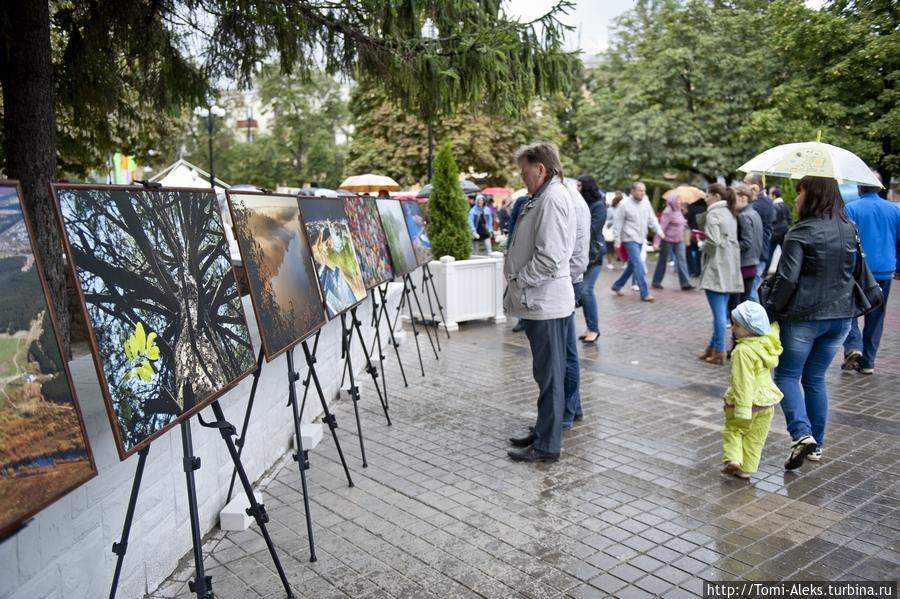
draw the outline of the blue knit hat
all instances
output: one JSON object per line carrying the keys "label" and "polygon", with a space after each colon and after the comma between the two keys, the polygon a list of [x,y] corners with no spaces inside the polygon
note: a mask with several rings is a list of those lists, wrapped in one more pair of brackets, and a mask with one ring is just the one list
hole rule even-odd
{"label": "blue knit hat", "polygon": [[771,329],[769,320],[765,309],[758,303],[750,301],[744,301],[731,312],[732,320],[754,335],[759,336],[768,335]]}

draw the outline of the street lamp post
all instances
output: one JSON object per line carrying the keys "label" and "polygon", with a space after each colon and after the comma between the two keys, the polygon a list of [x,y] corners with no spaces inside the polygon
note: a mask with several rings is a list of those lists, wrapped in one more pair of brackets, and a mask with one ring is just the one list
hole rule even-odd
{"label": "street lamp post", "polygon": [[213,145],[214,117],[224,117],[226,110],[214,104],[208,108],[202,107],[196,107],[193,112],[195,116],[206,119],[208,135],[209,166],[210,174],[210,184],[212,189],[215,190],[215,179],[214,164]]}
{"label": "street lamp post", "polygon": [[[428,147],[427,164],[427,179],[426,183],[431,183],[433,171],[433,121],[430,117],[427,126],[427,143]],[[424,23],[421,32],[421,37],[426,40],[432,41],[438,38],[438,30],[433,20],[429,16]]]}

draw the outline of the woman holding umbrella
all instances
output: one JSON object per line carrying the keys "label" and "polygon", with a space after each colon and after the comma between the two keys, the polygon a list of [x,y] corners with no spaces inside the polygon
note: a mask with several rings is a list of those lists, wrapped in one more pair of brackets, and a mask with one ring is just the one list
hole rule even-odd
{"label": "woman holding umbrella", "polygon": [[855,226],[845,217],[844,204],[836,181],[832,178],[805,176],[798,183],[798,222],[786,235],[780,260],[765,305],[781,326],[780,336],[784,351],[774,373],[774,381],[784,395],[782,407],[793,443],[784,467],[789,470],[799,468],[807,458],[816,461],[820,460],[826,427],[828,406],[826,371],[847,336],[852,318],[859,313],[854,294],[854,264],[858,258]]}
{"label": "woman holding umbrella", "polygon": [[772,318],[780,323],[780,338],[784,351],[774,372],[774,381],[785,396],[781,403],[793,444],[783,467],[790,470],[800,467],[806,459],[820,461],[826,426],[828,406],[826,371],[847,335],[851,319],[881,304],[882,299],[878,289],[869,289],[867,278],[875,281],[860,254],[856,228],[847,218],[837,180],[881,187],[864,161],[848,150],[817,141],[786,144],[765,151],[740,167],[741,171],[800,179],[797,188],[798,223],[787,232],[775,276],[760,288],[760,299]]}

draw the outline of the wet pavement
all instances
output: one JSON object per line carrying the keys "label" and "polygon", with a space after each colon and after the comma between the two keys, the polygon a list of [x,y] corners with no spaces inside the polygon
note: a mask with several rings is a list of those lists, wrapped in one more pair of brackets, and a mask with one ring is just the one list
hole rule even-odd
{"label": "wet pavement", "polygon": [[[348,488],[332,442],[326,437],[312,454],[308,475],[318,561],[310,564],[298,467],[287,457],[274,469],[262,491],[271,518],[270,529],[296,594],[317,599],[332,597],[684,597],[700,595],[702,580],[897,580],[900,576],[900,295],[892,296],[875,376],[841,373],[837,359],[829,373],[830,419],[823,459],[790,474],[781,468],[790,443],[779,408],[757,473],[749,483],[720,475],[722,396],[728,382],[728,368],[704,364],[695,357],[707,344],[711,319],[702,291],[681,292],[670,272],[655,304],[640,303],[636,292],[617,299],[608,291],[616,273],[605,269],[598,284],[602,335],[598,345],[582,348],[582,391],[585,419],[563,435],[563,456],[557,464],[527,465],[507,460],[508,436],[521,434],[534,419],[536,394],[527,339],[507,325],[464,324],[443,347],[439,362],[425,354],[426,378],[414,372],[415,350],[411,341],[400,348],[411,386],[403,389],[394,356],[386,361],[392,426],[387,428],[368,379],[361,388],[368,468],[361,468],[350,404],[338,401],[339,432],[357,486]],[[284,596],[256,526],[242,533],[211,532],[206,541],[205,562],[218,599]],[[150,598],[187,597],[191,565],[187,555],[180,568]]]}

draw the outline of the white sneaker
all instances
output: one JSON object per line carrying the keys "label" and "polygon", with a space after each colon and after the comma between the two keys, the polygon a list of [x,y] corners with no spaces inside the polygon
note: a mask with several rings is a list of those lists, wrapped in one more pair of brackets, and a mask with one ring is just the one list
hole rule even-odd
{"label": "white sneaker", "polygon": [[818,447],[808,455],[806,459],[813,462],[819,462],[822,457],[822,450]]}
{"label": "white sneaker", "polygon": [[632,285],[631,289],[634,291],[639,291],[640,289],[638,285]]}
{"label": "white sneaker", "polygon": [[817,445],[815,440],[811,435],[807,434],[799,439],[792,445],[791,452],[784,464],[785,470],[793,470],[802,466],[804,461],[811,453],[817,449]]}

